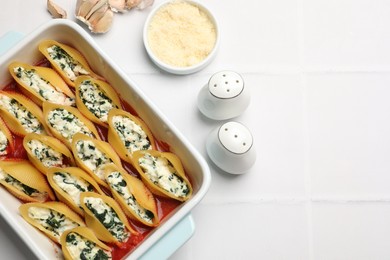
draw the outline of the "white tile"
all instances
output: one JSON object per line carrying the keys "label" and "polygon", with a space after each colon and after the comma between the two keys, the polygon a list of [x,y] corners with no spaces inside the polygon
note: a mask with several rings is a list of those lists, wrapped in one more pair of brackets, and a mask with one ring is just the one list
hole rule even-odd
{"label": "white tile", "polygon": [[[31,32],[35,29],[41,24],[52,19],[46,8],[46,1],[22,1],[16,0],[17,4],[12,3],[6,3],[6,1],[3,1],[4,6],[0,10],[0,30],[4,31],[17,31],[26,35]],[[29,21],[30,18],[35,20],[33,22]]]}
{"label": "white tile", "polygon": [[338,204],[318,203],[314,203],[312,208],[313,230],[313,259],[323,260],[327,259],[338,260],[352,259],[357,260],[363,260],[370,259],[381,260],[390,259],[389,243],[390,239],[390,207],[390,203],[344,203]]}
{"label": "white tile", "polygon": [[389,31],[390,17],[388,14],[390,11],[390,2],[386,1],[356,0],[346,0],[342,1],[334,0],[304,0],[304,58],[306,69],[323,69],[338,70],[336,69],[358,70],[390,69],[390,50],[388,47],[390,43]]}
{"label": "white tile", "polygon": [[[303,125],[303,97],[301,83],[299,75],[289,75],[285,76],[275,75],[270,76],[251,74],[243,74],[244,79],[252,94],[251,104],[241,117],[231,119],[242,123],[248,127],[254,136],[254,145],[257,151],[257,161],[251,170],[242,176],[232,176],[221,171],[208,159],[213,178],[210,190],[206,196],[205,200],[220,201],[241,201],[247,199],[251,200],[261,198],[279,197],[284,198],[302,198],[305,193]],[[188,78],[181,77],[174,80],[151,75],[134,75],[133,77],[147,94],[200,152],[207,159],[205,147],[206,138],[211,131],[226,121],[214,121],[206,118],[197,109],[196,100],[198,92],[203,85],[209,80],[209,75],[199,75]],[[176,97],[187,97],[185,100]],[[169,104],[175,102],[175,107]]]}
{"label": "white tile", "polygon": [[[264,70],[283,70],[296,69],[299,65],[299,46],[300,42],[299,21],[298,17],[299,13],[299,8],[298,1],[282,0],[248,1],[244,3],[240,1],[226,0],[221,7],[220,1],[205,1],[212,9],[217,17],[221,28],[221,40],[220,51],[215,62],[206,70],[211,71],[215,69],[241,69],[245,72],[250,72]],[[239,51],[231,52],[232,46]],[[254,12],[257,15],[249,15]]]}
{"label": "white tile", "polygon": [[310,156],[309,161],[313,196],[320,196],[350,198],[374,198],[389,197],[390,169],[390,120],[390,104],[389,100],[390,92],[390,74],[350,73],[352,74],[335,74],[309,75],[306,82],[307,88],[307,107],[310,145]]}
{"label": "white tile", "polygon": [[[246,203],[248,204],[212,205],[199,205],[193,212],[195,223],[195,234],[187,243],[184,247],[178,250],[170,259],[227,259],[267,259],[271,260],[292,259],[299,259],[303,260],[308,259],[308,229],[306,221],[306,211],[304,205],[296,204],[256,204]],[[241,250],[236,250],[238,246]]]}

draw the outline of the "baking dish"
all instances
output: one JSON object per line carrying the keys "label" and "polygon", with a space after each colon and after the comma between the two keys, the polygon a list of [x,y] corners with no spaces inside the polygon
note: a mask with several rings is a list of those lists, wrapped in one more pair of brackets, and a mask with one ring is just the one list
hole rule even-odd
{"label": "baking dish", "polygon": [[[16,60],[32,64],[44,58],[38,51],[38,43],[46,39],[51,39],[71,45],[81,51],[89,62],[93,70],[105,78],[115,87],[122,98],[130,104],[148,125],[157,139],[169,145],[172,152],[179,155],[188,175],[191,179],[194,188],[192,198],[179,206],[164,219],[160,226],[155,228],[126,259],[139,259],[144,255],[165,236],[170,233],[187,217],[193,207],[197,205],[207,192],[211,179],[207,163],[193,147],[136,85],[120,68],[114,64],[108,56],[100,50],[90,35],[75,23],[67,20],[53,20],[41,26],[32,33],[26,36],[11,49],[0,57],[0,87],[4,86],[12,80],[7,69],[9,63]],[[0,195],[2,199],[0,203],[0,213],[3,217],[39,259],[57,259],[61,257],[61,252],[60,248],[24,221],[19,214],[18,209],[20,202],[2,188],[0,188]]]}

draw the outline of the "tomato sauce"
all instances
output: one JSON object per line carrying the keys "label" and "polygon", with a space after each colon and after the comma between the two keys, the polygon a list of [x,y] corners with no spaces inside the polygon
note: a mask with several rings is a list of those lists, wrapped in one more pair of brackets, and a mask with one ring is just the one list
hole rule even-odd
{"label": "tomato sauce", "polygon": [[[127,242],[126,242],[120,246],[114,245],[110,245],[112,249],[113,260],[118,260],[123,258],[130,254],[148,235],[154,228],[149,227],[132,220],[133,219],[128,219],[133,228],[140,234],[136,235],[131,235]],[[155,195],[155,196],[160,222],[170,214],[175,209],[182,203],[172,199],[160,197]],[[23,146],[23,138],[15,135],[13,135],[14,139],[14,149],[7,154],[6,159],[24,159],[28,160],[27,153]],[[140,177],[136,169],[129,163],[122,160],[123,168],[130,174],[139,178]],[[125,101],[121,99],[122,109],[138,117],[138,115],[135,109]],[[102,140],[107,141],[107,137],[108,129],[103,126],[95,124],[95,125]],[[165,152],[169,152],[170,148],[169,144],[155,139],[157,147],[156,149]],[[13,91],[21,93],[15,81],[12,81],[2,89],[8,91]],[[42,60],[35,65],[49,67],[47,60]],[[109,193],[105,188],[104,190]]]}

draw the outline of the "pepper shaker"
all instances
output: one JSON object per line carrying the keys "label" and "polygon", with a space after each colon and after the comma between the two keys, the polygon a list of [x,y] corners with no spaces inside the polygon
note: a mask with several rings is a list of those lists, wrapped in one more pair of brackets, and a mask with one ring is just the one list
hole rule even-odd
{"label": "pepper shaker", "polygon": [[215,120],[224,120],[236,117],[242,114],[248,106],[250,101],[250,95],[248,90],[241,75],[232,71],[221,71],[214,74],[203,88],[199,92],[197,101],[199,110],[206,116]]}
{"label": "pepper shaker", "polygon": [[248,171],[252,167],[256,160],[256,153],[252,135],[248,128],[241,123],[230,121],[215,129],[208,136],[206,143],[206,149],[209,156],[216,166],[217,166],[226,172],[233,174],[242,174]]}

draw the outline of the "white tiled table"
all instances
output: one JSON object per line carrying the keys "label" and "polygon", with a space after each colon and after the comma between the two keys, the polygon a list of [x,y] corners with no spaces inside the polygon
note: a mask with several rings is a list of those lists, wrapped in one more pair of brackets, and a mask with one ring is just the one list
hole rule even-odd
{"label": "white tiled table", "polygon": [[[222,37],[219,53],[215,61],[201,72],[187,76],[173,76],[161,72],[148,60],[142,44],[142,26],[150,9],[115,16],[113,29],[107,34],[93,37],[103,50],[136,81],[146,93],[206,158],[205,139],[211,130],[223,123],[206,119],[196,109],[196,94],[213,73],[227,68],[241,73],[252,93],[252,101],[247,111],[236,119],[251,128],[258,153],[257,163],[247,174],[240,176],[227,175],[210,164],[213,180],[208,194],[193,211],[196,227],[194,237],[174,254],[171,259],[349,259],[390,259],[390,10],[390,0],[265,0],[235,1],[199,0],[212,10],[219,20]],[[46,1],[4,0],[0,9],[0,35],[11,30],[28,33],[50,18],[45,8]],[[0,250],[2,259],[31,259],[31,255],[0,217]],[[69,11],[73,10],[73,1],[59,0]]]}

